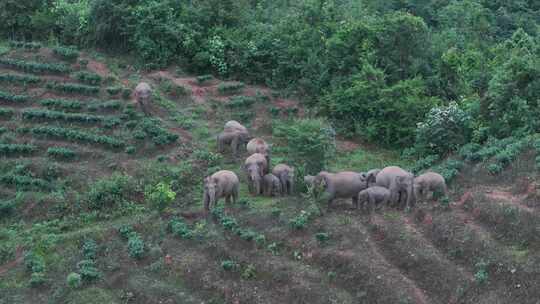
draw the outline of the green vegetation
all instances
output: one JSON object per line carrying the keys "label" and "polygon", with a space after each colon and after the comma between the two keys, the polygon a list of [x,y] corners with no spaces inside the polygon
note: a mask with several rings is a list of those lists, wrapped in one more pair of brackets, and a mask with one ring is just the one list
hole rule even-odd
{"label": "green vegetation", "polygon": [[76,142],[101,144],[111,148],[120,148],[125,145],[124,141],[108,136],[104,135],[100,135],[93,133],[66,128],[58,127],[53,127],[42,126],[38,127],[29,128],[29,132],[37,136],[41,136],[67,140]]}
{"label": "green vegetation", "polygon": [[23,95],[17,95],[2,91],[0,91],[0,101],[5,101],[15,103],[23,103],[29,101],[29,96]]}
{"label": "green vegetation", "polygon": [[86,71],[78,71],[72,75],[72,77],[86,84],[94,86],[97,86],[101,84],[102,78],[101,76],[95,73]]}
{"label": "green vegetation", "polygon": [[26,50],[35,51],[39,50],[42,46],[41,43],[36,42],[18,41],[9,41],[9,46],[13,48],[21,48]]}
{"label": "green vegetation", "polygon": [[71,47],[58,46],[53,48],[53,53],[58,57],[64,60],[72,62],[76,61],[79,56],[79,52],[75,48]]}
{"label": "green vegetation", "polygon": [[102,123],[111,126],[119,124],[120,122],[119,118],[104,116],[88,114],[73,113],[69,113],[58,111],[48,110],[28,109],[23,111],[22,112],[22,118],[26,120],[46,120],[55,121],[74,122],[88,124]]}
{"label": "green vegetation", "polygon": [[218,86],[218,92],[224,95],[234,94],[241,93],[245,86],[243,82],[239,82],[237,83],[220,83]]}
{"label": "green vegetation", "polygon": [[0,58],[0,65],[2,65],[24,71],[30,73],[46,73],[65,74],[71,72],[71,68],[69,66],[62,64],[48,63],[44,63],[40,62],[19,60],[6,58]]}
{"label": "green vegetation", "polygon": [[12,117],[14,113],[15,113],[13,109],[7,108],[0,108],[0,118],[4,118],[4,119],[8,118],[8,119]]}
{"label": "green vegetation", "polygon": [[62,147],[51,147],[47,149],[47,155],[50,157],[63,160],[70,160],[75,159],[77,155],[76,152],[68,148]]}
{"label": "green vegetation", "polygon": [[72,83],[49,82],[46,86],[49,89],[61,92],[73,94],[91,95],[95,95],[99,93],[101,87],[95,86],[91,86]]}
{"label": "green vegetation", "polygon": [[35,152],[39,149],[35,145],[29,144],[0,144],[0,155],[5,156],[24,154],[30,154]]}
{"label": "green vegetation", "polygon": [[8,74],[10,73],[6,74],[0,74],[0,82],[5,82],[10,83],[27,85],[30,84],[36,84],[41,82],[41,78],[37,76],[31,75],[30,75]]}
{"label": "green vegetation", "polygon": [[80,101],[76,100],[58,99],[42,99],[44,100],[40,100],[40,104],[48,108],[57,109],[74,110],[78,110],[82,109],[83,105]]}

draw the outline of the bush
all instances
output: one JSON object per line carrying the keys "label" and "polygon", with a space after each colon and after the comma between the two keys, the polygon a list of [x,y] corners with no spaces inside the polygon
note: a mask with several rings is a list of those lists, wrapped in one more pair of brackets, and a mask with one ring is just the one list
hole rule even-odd
{"label": "bush", "polygon": [[300,230],[305,228],[308,223],[309,219],[309,215],[306,211],[302,210],[299,215],[295,217],[290,220],[290,224],[293,229]]}
{"label": "bush", "polygon": [[21,48],[27,50],[35,51],[39,50],[42,46],[41,43],[36,42],[16,41],[9,41],[9,46],[15,48]]}
{"label": "bush", "polygon": [[67,275],[66,282],[67,286],[73,289],[76,289],[82,286],[82,278],[80,274],[73,272]]}
{"label": "bush", "polygon": [[0,82],[5,82],[10,83],[27,85],[30,84],[36,84],[41,82],[41,78],[37,76],[31,75],[6,74],[0,74]]}
{"label": "bush", "polygon": [[131,233],[128,240],[128,252],[129,256],[133,258],[140,259],[144,257],[145,249],[144,241],[141,238],[137,233]]}
{"label": "bush", "polygon": [[245,280],[248,280],[256,278],[256,269],[254,265],[253,264],[249,264],[242,272],[241,274],[241,278]]}
{"label": "bush", "polygon": [[102,78],[101,76],[95,73],[86,71],[80,71],[73,74],[72,77],[86,84],[94,86],[98,86],[101,84]]}
{"label": "bush", "polygon": [[77,267],[81,277],[83,280],[88,282],[99,279],[102,275],[95,265],[95,264],[94,260],[90,260],[86,259],[81,261],[77,263]]}
{"label": "bush", "polygon": [[100,90],[100,86],[92,86],[84,85],[73,83],[61,83],[53,81],[47,83],[46,87],[53,90],[66,93],[73,94],[80,94],[89,96],[98,94]]}
{"label": "bush", "polygon": [[133,193],[134,189],[132,179],[127,175],[115,173],[109,177],[104,178],[99,180],[90,186],[90,188],[86,195],[86,203],[90,209],[96,209],[109,208],[126,201]]}
{"label": "bush", "polygon": [[176,194],[174,191],[172,191],[170,183],[160,182],[156,185],[148,188],[145,192],[145,199],[151,203],[157,210],[161,212],[170,204],[175,200]]}
{"label": "bush", "polygon": [[79,56],[79,51],[72,47],[68,47],[58,46],[53,48],[53,52],[56,56],[60,58],[71,62],[75,62]]}
{"label": "bush", "polygon": [[189,239],[193,238],[194,234],[191,228],[180,218],[174,218],[169,221],[169,226],[168,224],[169,231],[178,236],[185,239]]}
{"label": "bush", "polygon": [[0,91],[0,101],[5,101],[15,103],[23,103],[29,101],[30,98],[28,96],[24,95],[16,95],[6,92]]}
{"label": "bush", "polygon": [[28,120],[48,120],[57,121],[74,122],[87,124],[102,123],[106,125],[115,125],[120,123],[119,119],[113,117],[76,113],[67,113],[59,111],[48,110],[34,109],[27,109],[22,112],[22,118]]}
{"label": "bush", "polygon": [[451,152],[455,151],[470,140],[471,129],[470,126],[471,118],[466,112],[459,108],[454,101],[450,105],[443,107],[436,107],[431,109],[423,122],[418,123],[416,131],[415,148],[421,155],[434,154],[443,156]]}
{"label": "bush", "polygon": [[221,262],[221,268],[226,271],[231,271],[237,269],[239,265],[235,262],[231,260],[225,260]]}
{"label": "bush", "polygon": [[229,108],[234,109],[245,109],[249,108],[257,101],[255,97],[247,96],[236,96],[232,98],[231,98],[228,103],[224,104]]}
{"label": "bush", "polygon": [[97,244],[94,240],[90,239],[84,241],[82,248],[82,252],[85,259],[90,260],[95,260],[97,253],[98,248]]}
{"label": "bush", "polygon": [[153,141],[157,145],[165,145],[170,144],[176,141],[180,137],[176,134],[172,133],[161,127],[161,122],[157,119],[145,118],[142,123],[141,126],[142,131],[151,136]]}
{"label": "bush", "polygon": [[184,87],[180,85],[175,84],[174,82],[168,79],[164,79],[160,82],[159,86],[162,91],[174,97],[176,97],[185,96],[189,94],[187,89]]}
{"label": "bush", "polygon": [[240,93],[243,89],[245,86],[245,84],[241,82],[236,82],[238,83],[220,83],[217,88],[219,93],[223,95],[227,95]]}
{"label": "bush", "polygon": [[320,232],[322,233],[317,233],[316,232],[315,237],[320,244],[323,245],[330,239],[330,237],[328,233],[326,233]]}
{"label": "bush", "polygon": [[4,217],[9,216],[15,211],[16,205],[16,201],[14,200],[9,200],[7,201],[0,201],[0,218]]}
{"label": "bush", "polygon": [[83,106],[81,102],[76,100],[56,99],[45,99],[40,101],[40,104],[48,108],[57,109],[76,110],[80,110]]}
{"label": "bush", "polygon": [[278,124],[274,130],[275,137],[282,141],[285,148],[285,152],[289,159],[289,163],[295,163],[298,167],[303,166],[305,169],[305,174],[316,174],[325,168],[328,162],[333,156],[335,152],[335,131],[325,121],[318,119],[300,119]]}
{"label": "bush", "polygon": [[77,142],[83,142],[95,144],[101,144],[107,146],[111,148],[122,148],[125,144],[124,142],[118,139],[111,137],[72,129],[57,127],[38,127],[30,128],[28,131],[35,135],[61,139]]}
{"label": "bush", "polygon": [[63,64],[45,63],[30,61],[19,60],[6,58],[0,58],[0,65],[2,65],[10,67],[27,72],[34,73],[48,73],[65,74],[71,72],[71,68],[68,66]]}
{"label": "bush", "polygon": [[31,277],[29,282],[32,287],[35,287],[43,285],[46,282],[45,275],[43,272],[33,272],[31,275]]}
{"label": "bush", "polygon": [[114,96],[118,94],[119,94],[122,89],[122,87],[116,86],[114,87],[107,87],[106,90],[109,95]]}
{"label": "bush", "polygon": [[127,88],[123,88],[122,91],[122,97],[124,100],[128,100],[131,96],[132,92],[131,90]]}
{"label": "bush", "polygon": [[107,101],[98,103],[94,103],[88,104],[88,110],[91,111],[95,111],[116,110],[120,110],[122,107],[122,102],[121,102],[117,100],[109,100],[111,101]]}
{"label": "bush", "polygon": [[13,109],[7,108],[0,108],[0,117],[3,118],[11,118],[15,112],[14,111]]}
{"label": "bush", "polygon": [[24,154],[25,155],[31,154],[37,151],[39,147],[29,144],[0,144],[0,155],[3,156],[8,156]]}
{"label": "bush", "polygon": [[118,231],[123,238],[127,240],[129,237],[134,231],[133,227],[130,225],[125,224],[127,225],[123,225],[118,228]]}
{"label": "bush", "polygon": [[199,76],[196,78],[198,83],[201,84],[203,84],[208,81],[213,79],[213,76],[209,74],[205,74],[207,75],[203,75]]}

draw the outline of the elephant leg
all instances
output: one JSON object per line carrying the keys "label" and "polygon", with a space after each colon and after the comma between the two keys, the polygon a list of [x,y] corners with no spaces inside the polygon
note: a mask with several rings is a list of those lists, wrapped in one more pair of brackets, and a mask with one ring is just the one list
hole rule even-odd
{"label": "elephant leg", "polygon": [[372,211],[377,207],[379,207],[375,205],[377,205],[375,197],[371,195],[368,195],[369,200],[368,203],[369,204],[368,209],[369,207],[370,211]]}
{"label": "elephant leg", "polygon": [[238,156],[238,148],[239,142],[238,137],[234,137],[234,138],[231,142],[231,148],[234,159],[235,158]]}
{"label": "elephant leg", "polygon": [[359,200],[358,195],[354,196],[352,198],[353,208],[354,206],[357,210],[359,207]]}
{"label": "elephant leg", "polygon": [[239,190],[237,185],[233,189],[232,194],[232,198],[233,204],[236,204],[238,197]]}

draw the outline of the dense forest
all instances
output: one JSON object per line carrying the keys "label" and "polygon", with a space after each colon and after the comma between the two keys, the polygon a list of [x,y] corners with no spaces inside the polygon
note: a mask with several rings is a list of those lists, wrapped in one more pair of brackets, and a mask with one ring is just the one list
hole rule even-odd
{"label": "dense forest", "polygon": [[0,3],[0,34],[13,39],[44,40],[134,54],[144,68],[157,68],[176,63],[190,71],[200,73],[208,72],[289,90],[305,97],[316,112],[329,118],[342,135],[361,138],[394,147],[414,147],[413,155],[445,155],[467,142],[482,143],[489,139],[525,135],[539,130],[540,69],[539,46],[540,3],[536,1],[446,0],[394,0],[390,1],[312,0],[294,1],[228,0],[7,0]]}

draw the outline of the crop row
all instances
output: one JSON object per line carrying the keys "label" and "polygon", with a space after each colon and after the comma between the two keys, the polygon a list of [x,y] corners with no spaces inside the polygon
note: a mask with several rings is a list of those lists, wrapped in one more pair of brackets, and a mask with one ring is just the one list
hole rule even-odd
{"label": "crop row", "polygon": [[73,74],[73,77],[78,80],[86,84],[98,86],[96,85],[100,85],[102,78],[101,76],[95,73],[84,71],[80,71]]}
{"label": "crop row", "polygon": [[8,92],[0,91],[0,101],[6,101],[16,103],[27,102],[29,99],[29,97],[25,95],[15,95]]}
{"label": "crop row", "polygon": [[22,112],[23,119],[30,120],[57,120],[69,122],[90,123],[103,123],[109,126],[120,124],[120,120],[117,118],[111,118],[103,116],[79,113],[67,113],[59,111],[44,110],[38,109],[27,109]]}
{"label": "crop row", "polygon": [[47,151],[47,155],[49,156],[57,159],[68,160],[74,159],[76,156],[76,152],[68,148],[62,147],[49,147]]}
{"label": "crop row", "polygon": [[79,50],[78,52],[75,48],[69,47],[58,46],[53,48],[53,52],[56,56],[65,60],[71,61],[75,61],[79,56]]}
{"label": "crop row", "polygon": [[15,41],[14,41],[10,41],[9,44],[10,47],[17,48],[21,48],[29,50],[39,50],[42,46],[40,43],[36,42]]}
{"label": "crop row", "polygon": [[34,188],[37,189],[50,189],[50,183],[43,179],[39,178],[32,178],[34,177],[23,175],[7,174],[0,177],[0,183],[15,186],[19,190]]}
{"label": "crop row", "polygon": [[50,82],[45,86],[49,89],[72,94],[94,95],[98,94],[100,90],[100,87],[96,86],[92,86],[84,85],[73,83],[64,83],[54,82]]}
{"label": "crop row", "polygon": [[31,128],[28,131],[37,136],[43,136],[61,139],[65,139],[70,141],[100,144],[107,146],[111,148],[120,148],[125,146],[125,142],[116,138],[104,135],[100,135],[93,133],[81,131],[65,128],[59,127],[55,127],[44,126]]}
{"label": "crop row", "polygon": [[14,83],[20,83],[25,85],[28,84],[36,84],[40,82],[41,82],[41,78],[33,75],[27,75],[7,74],[0,74],[0,80],[1,82]]}
{"label": "crop row", "polygon": [[74,110],[78,110],[82,108],[82,104],[81,102],[76,100],[58,99],[44,99],[40,101],[40,105],[47,107],[47,108],[60,109]]}
{"label": "crop row", "polygon": [[178,135],[170,132],[162,127],[159,120],[153,119],[145,118],[142,123],[137,127],[141,129],[139,129],[134,131],[134,137],[137,139],[144,139],[148,134],[152,138],[153,142],[157,145],[166,145],[174,142],[178,139]]}
{"label": "crop row", "polygon": [[0,155],[5,156],[15,155],[20,154],[30,154],[34,152],[38,149],[37,146],[30,144],[0,144]]}
{"label": "crop row", "polygon": [[0,108],[0,117],[3,118],[10,118],[14,113],[14,111],[12,109],[8,108]]}
{"label": "crop row", "polygon": [[0,58],[0,64],[6,66],[27,72],[40,73],[54,73],[63,74],[71,72],[71,68],[67,65],[63,64],[49,63],[44,63],[32,61],[27,61],[14,59],[4,58]]}
{"label": "crop row", "polygon": [[88,110],[92,111],[105,110],[118,110],[122,108],[122,104],[120,101],[116,100],[112,100],[108,101],[97,103],[88,104]]}

